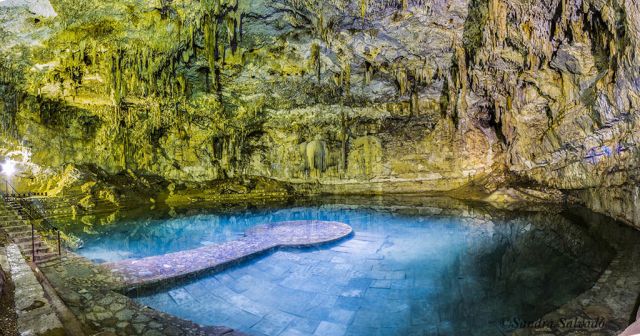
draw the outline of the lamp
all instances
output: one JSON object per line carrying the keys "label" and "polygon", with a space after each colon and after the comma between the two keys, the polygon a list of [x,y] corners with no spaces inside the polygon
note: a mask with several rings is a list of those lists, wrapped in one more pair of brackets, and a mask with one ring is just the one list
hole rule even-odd
{"label": "lamp", "polygon": [[5,162],[0,165],[2,169],[2,173],[6,176],[5,185],[5,189],[7,196],[9,193],[9,188],[8,181],[16,172],[16,162],[10,159],[6,159]]}
{"label": "lamp", "polygon": [[5,162],[0,165],[2,168],[2,173],[9,178],[13,176],[15,174],[16,170],[16,162],[8,158]]}

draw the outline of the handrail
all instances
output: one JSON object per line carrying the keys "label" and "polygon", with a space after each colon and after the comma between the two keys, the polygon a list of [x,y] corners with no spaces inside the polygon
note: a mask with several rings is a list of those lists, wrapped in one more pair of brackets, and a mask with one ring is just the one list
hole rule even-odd
{"label": "handrail", "polygon": [[[0,194],[4,196],[5,197],[18,197],[39,196],[47,196],[47,192],[41,193],[35,193],[31,192],[23,193],[22,194],[18,192],[14,186],[10,183],[9,183],[7,179],[0,177],[0,183],[4,182],[5,186],[5,190],[4,193],[0,187]],[[13,192],[14,193],[9,193],[9,187]]]}
{"label": "handrail", "polygon": [[[8,188],[10,187],[14,194],[19,194],[12,184],[8,182],[8,180],[1,178],[0,177],[0,181],[4,182],[5,186],[5,193],[2,194],[5,195],[9,195]],[[2,192],[0,189],[0,193]]]}
{"label": "handrail", "polygon": [[[22,194],[18,193],[14,186],[9,183],[6,179],[0,178],[0,181],[5,182],[5,192],[0,191],[0,193],[4,200],[12,199],[18,203],[20,207],[17,210],[26,216],[30,219],[31,227],[32,253],[32,261],[36,263],[35,256],[35,223],[39,222],[45,226],[41,227],[41,231],[48,230],[56,232],[57,240],[58,255],[61,256],[61,240],[60,229],[54,225],[51,224],[49,220],[47,220],[45,216],[40,214],[25,197],[32,195],[32,193],[28,193]],[[13,195],[8,193],[10,187],[13,192]]]}

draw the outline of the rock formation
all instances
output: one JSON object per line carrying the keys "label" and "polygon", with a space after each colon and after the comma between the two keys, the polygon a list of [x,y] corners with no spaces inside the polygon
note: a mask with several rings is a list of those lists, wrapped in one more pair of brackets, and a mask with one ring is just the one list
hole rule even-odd
{"label": "rock formation", "polygon": [[507,182],[556,190],[599,211],[640,226],[640,206],[638,180],[638,140],[640,4],[631,0],[546,0],[535,2],[520,0],[112,0],[49,0],[15,0],[0,2],[0,42],[6,46],[0,53],[2,154],[22,163],[23,182],[33,189],[48,190],[68,176],[65,171],[88,165],[112,175],[128,171],[133,176],[155,176],[177,183],[198,183],[214,180],[260,176],[290,183],[301,192],[390,192],[447,191],[475,184],[489,194]]}

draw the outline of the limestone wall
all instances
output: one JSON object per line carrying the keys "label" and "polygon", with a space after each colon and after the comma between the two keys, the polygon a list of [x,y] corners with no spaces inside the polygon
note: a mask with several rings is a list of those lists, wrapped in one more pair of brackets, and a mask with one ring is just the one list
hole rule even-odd
{"label": "limestone wall", "polygon": [[[138,176],[155,175],[168,180],[200,183],[205,181],[255,175],[297,184],[301,190],[378,193],[454,189],[490,175],[515,175],[518,179],[565,191],[596,210],[639,225],[637,208],[638,134],[640,7],[634,1],[512,0],[346,1],[243,0],[203,1],[184,6],[173,2],[143,2],[128,6],[118,1],[51,0],[57,16],[47,18],[12,7],[2,9],[2,42],[12,47],[0,52],[2,137],[0,152],[23,163],[26,178],[42,173],[60,174],[70,165],[93,165],[111,174],[127,171]],[[28,148],[28,155],[15,148]]]}
{"label": "limestone wall", "polygon": [[638,114],[640,87],[638,83],[638,26],[640,10],[637,3],[622,1],[603,2],[595,1],[545,1],[535,2],[492,0],[486,4],[487,12],[481,47],[476,49],[471,61],[469,81],[477,103],[470,110],[490,112],[504,140],[507,164],[511,171],[551,187],[570,191],[590,207],[639,226],[637,206],[638,136]]}

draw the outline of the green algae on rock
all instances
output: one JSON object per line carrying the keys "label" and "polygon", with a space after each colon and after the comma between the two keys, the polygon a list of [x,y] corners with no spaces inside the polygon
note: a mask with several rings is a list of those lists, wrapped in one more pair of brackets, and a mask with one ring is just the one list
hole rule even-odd
{"label": "green algae on rock", "polygon": [[[18,143],[31,149],[29,172],[39,166],[56,177],[68,166],[93,166],[111,175],[129,171],[138,176],[156,176],[169,182],[192,183],[256,176],[290,183],[301,192],[343,192],[347,189],[367,193],[453,190],[482,180],[488,175],[510,175],[563,191],[574,199],[629,223],[640,223],[636,169],[638,165],[637,139],[639,6],[623,1],[610,2],[554,0],[535,2],[517,0],[429,1],[417,0],[387,1],[247,0],[101,1],[51,0],[49,11],[30,11],[19,5],[0,7],[3,23],[0,37],[8,47],[0,54],[2,105],[3,153],[11,153]],[[38,181],[20,181],[42,191],[50,187]]]}

